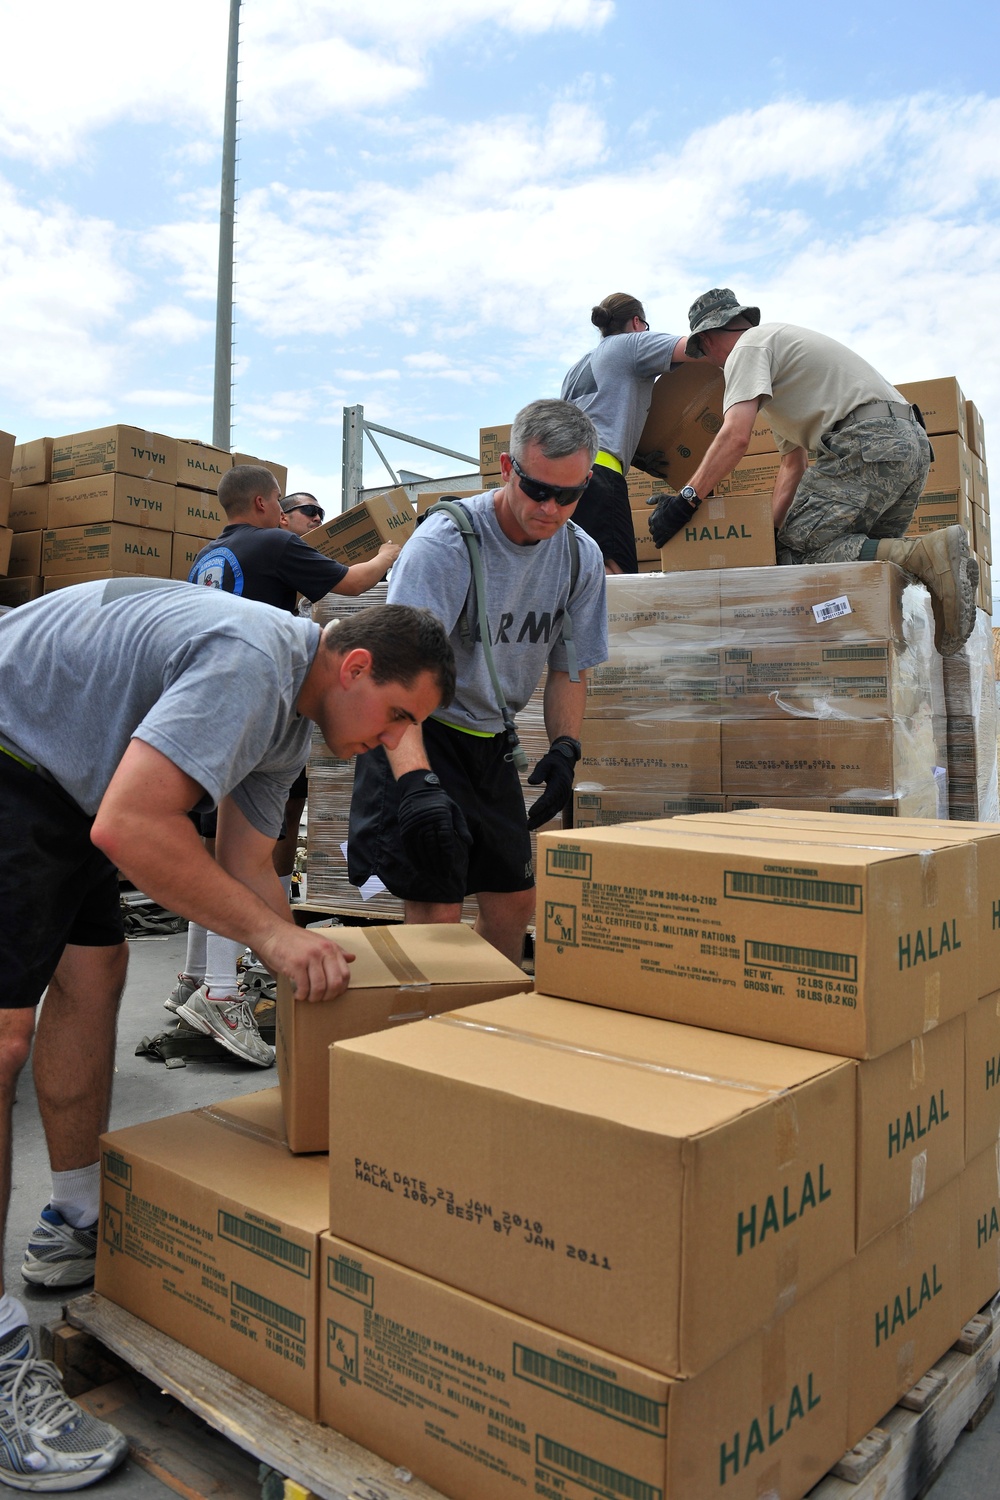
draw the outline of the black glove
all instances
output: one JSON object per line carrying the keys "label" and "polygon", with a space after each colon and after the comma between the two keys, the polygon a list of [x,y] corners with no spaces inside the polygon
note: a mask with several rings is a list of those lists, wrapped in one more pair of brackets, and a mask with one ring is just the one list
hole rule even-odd
{"label": "black glove", "polygon": [[418,871],[427,876],[429,889],[445,886],[463,886],[472,840],[462,810],[444,790],[436,774],[422,769],[409,772],[398,778],[399,801],[398,822],[402,846],[407,858]]}
{"label": "black glove", "polygon": [[533,805],[528,814],[528,829],[533,830],[547,822],[563,809],[569,800],[572,791],[576,763],[582,754],[580,743],[568,736],[559,736],[551,745],[549,751],[538,761],[527,779],[529,785],[536,786],[545,783],[546,791]]}
{"label": "black glove", "polygon": [[687,499],[679,495],[664,495],[651,514],[648,524],[651,537],[658,548],[663,546],[690,521],[701,503],[697,497]]}

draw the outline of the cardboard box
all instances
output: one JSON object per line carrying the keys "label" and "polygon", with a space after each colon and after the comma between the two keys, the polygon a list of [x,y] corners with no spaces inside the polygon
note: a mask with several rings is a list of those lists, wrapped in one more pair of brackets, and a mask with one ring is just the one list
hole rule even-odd
{"label": "cardboard box", "polygon": [[247,464],[261,466],[268,469],[273,475],[283,496],[287,493],[287,467],[281,464],[265,460],[246,454],[234,452],[232,456],[232,466]]}
{"label": "cardboard box", "polygon": [[97,570],[104,567],[121,570],[125,573],[166,578],[170,576],[172,536],[169,532],[111,522],[49,530],[42,533],[42,573],[47,576]]}
{"label": "cardboard box", "polygon": [[846,1270],[701,1376],[676,1382],[327,1235],[322,1238],[321,1323],[326,1348],[320,1371],[320,1419],[449,1496],[499,1500],[519,1491],[540,1496],[641,1497],[646,1500],[693,1500],[721,1488],[736,1500],[798,1500],[838,1458],[845,1447],[847,1385],[845,1309],[850,1288]]}
{"label": "cardboard box", "polygon": [[653,506],[662,493],[672,493],[672,487],[665,480],[654,474],[649,474],[639,468],[633,466],[626,471],[625,476],[630,506],[634,510]]}
{"label": "cardboard box", "polygon": [[669,719],[634,716],[625,720],[585,718],[581,733],[583,753],[576,775],[577,790],[653,790],[676,796],[721,795],[720,728],[718,721]]}
{"label": "cardboard box", "polygon": [[956,1179],[860,1252],[851,1268],[849,1445],[859,1441],[921,1377],[953,1343],[963,1324],[959,1245],[960,1183]]}
{"label": "cardboard box", "polygon": [[133,427],[118,425],[53,439],[51,477],[54,482],[82,479],[96,475],[117,472],[141,478],[172,482],[176,471],[176,442],[173,438]]}
{"label": "cardboard box", "polygon": [[5,525],[9,523],[14,491],[14,487],[11,481],[0,479],[0,525]]}
{"label": "cardboard box", "polygon": [[973,483],[973,456],[964,440],[956,433],[940,435],[934,438],[932,446],[934,455],[924,488],[925,493],[938,493],[959,491],[971,500]]}
{"label": "cardboard box", "polygon": [[27,532],[12,532],[7,569],[7,575],[11,577],[38,576],[42,573],[41,561],[42,551],[41,542],[42,534],[41,530]]}
{"label": "cardboard box", "polygon": [[382,544],[388,541],[403,544],[415,529],[416,520],[413,506],[403,488],[399,488],[366,500],[308,532],[303,539],[325,555],[348,565],[374,558]]}
{"label": "cardboard box", "polygon": [[966,1073],[965,1113],[966,1129],[965,1151],[967,1162],[995,1145],[1000,1137],[1000,990],[982,998],[966,1015]]}
{"label": "cardboard box", "polygon": [[989,498],[989,482],[987,465],[984,459],[974,455],[972,460],[973,470],[973,499],[975,504],[988,513],[990,509]]}
{"label": "cardboard box", "polygon": [[860,1250],[960,1174],[965,1164],[965,1016],[961,1016],[876,1058],[858,1064],[857,1177],[857,1245]]}
{"label": "cardboard box", "polygon": [[852,719],[915,717],[927,712],[944,713],[943,686],[934,657],[889,641],[846,643],[821,641],[758,646],[752,643],[726,648],[721,654],[721,687],[732,717],[785,719],[803,715]]}
{"label": "cardboard box", "polygon": [[777,452],[777,446],[770,420],[769,415],[766,408],[759,411],[752,427],[750,441],[746,451],[749,456]]}
{"label": "cardboard box", "polygon": [[11,556],[13,539],[15,534],[11,528],[5,527],[0,527],[0,575],[7,575]]}
{"label": "cardboard box", "polygon": [[278,1089],[269,1089],[219,1104],[107,1133],[101,1140],[102,1197],[95,1291],[309,1419],[316,1418],[318,1352],[317,1303],[319,1234],[327,1227],[327,1175],[325,1159],[292,1157],[285,1142]]}
{"label": "cardboard box", "polygon": [[174,530],[177,489],[172,483],[138,479],[133,476],[113,474],[52,484],[48,488],[48,530],[111,521],[166,531]]}
{"label": "cardboard box", "polygon": [[7,479],[12,479],[12,469],[16,443],[15,435],[0,431],[0,478]]}
{"label": "cardboard box", "polygon": [[612,658],[616,649],[657,648],[664,652],[678,649],[717,649],[719,642],[719,574],[716,570],[676,575],[638,578],[634,575],[609,575],[606,580],[609,642]]}
{"label": "cardboard box", "polygon": [[174,477],[176,483],[216,494],[221,476],[235,465],[233,456],[227,451],[196,440],[177,440],[176,469]]}
{"label": "cardboard box", "polygon": [[817,834],[843,840],[877,840],[887,838],[904,846],[909,842],[921,848],[929,844],[953,843],[970,847],[974,854],[973,891],[978,933],[975,997],[989,996],[995,989],[1000,965],[1000,827],[995,823],[901,816],[890,831],[858,809],[830,818],[817,809],[815,815],[776,809],[756,817],[748,811],[746,817],[781,837],[798,839],[803,831],[808,839]]}
{"label": "cardboard box", "polygon": [[501,424],[486,428],[481,428],[479,449],[480,461],[480,471],[484,479],[490,475],[499,476],[501,471],[500,462],[500,453],[509,451],[511,428],[511,424]]}
{"label": "cardboard box", "polygon": [[40,576],[34,578],[20,577],[0,578],[0,606],[11,608],[40,597],[43,591],[43,580]]}
{"label": "cardboard box", "polygon": [[199,536],[205,540],[215,540],[228,523],[228,519],[217,498],[204,491],[178,485],[176,492],[175,530],[188,537]]}
{"label": "cardboard box", "polygon": [[1000,1286],[1000,1154],[1000,1146],[995,1142],[967,1164],[960,1181],[960,1212],[961,1318],[964,1322],[992,1300]]}
{"label": "cardboard box", "polygon": [[908,721],[900,719],[866,720],[788,718],[780,721],[765,719],[723,719],[721,726],[722,791],[727,795],[766,793],[774,795],[814,794],[821,788],[825,794],[866,798],[876,794],[892,796],[924,791],[929,805],[934,807],[938,792],[934,768],[945,763],[940,722],[930,718]]}
{"label": "cardboard box", "polygon": [[331,1232],[453,1286],[667,1374],[696,1374],[848,1262],[853,1254],[855,1067],[842,1059],[568,1003],[538,992],[475,1006],[395,1031],[338,1043],[331,1051]]}
{"label": "cardboard box", "polygon": [[438,490],[434,491],[425,491],[417,493],[415,505],[415,514],[418,518],[424,515],[429,508],[443,498],[464,500],[482,492],[478,490]]}
{"label": "cardboard box", "polygon": [[874,561],[773,568],[765,567],[723,572],[719,575],[720,629],[732,639],[738,630],[755,644],[803,641],[814,639],[864,641],[875,639],[905,640],[904,625],[912,612],[922,613],[933,633],[930,601],[923,588],[892,563]]}
{"label": "cardboard box", "polygon": [[48,504],[49,486],[44,484],[13,488],[10,503],[8,522],[15,531],[30,531],[44,529],[48,527]]}
{"label": "cardboard box", "polygon": [[993,606],[993,597],[991,577],[991,565],[984,559],[980,559],[980,579],[977,594],[977,606],[988,614],[992,614]]}
{"label": "cardboard box", "polygon": [[645,575],[653,573],[662,574],[662,570],[659,558],[655,559],[647,559],[639,560],[637,564],[637,572],[641,575]]}
{"label": "cardboard box", "polygon": [[682,364],[657,378],[652,389],[650,405],[633,462],[646,471],[666,480],[675,491],[687,484],[722,426],[724,378],[721,370],[703,362]]}
{"label": "cardboard box", "polygon": [[633,509],[631,513],[636,546],[637,560],[641,562],[645,561],[654,562],[658,571],[660,567],[660,551],[649,532],[649,520],[653,507],[644,506],[640,509]]}
{"label": "cardboard box", "polygon": [[175,531],[172,545],[170,577],[179,581],[188,581],[190,570],[195,559],[206,545],[206,538],[197,536],[188,536]]}
{"label": "cardboard box", "polygon": [[990,514],[974,503],[972,509],[973,533],[973,549],[981,560],[988,563],[992,563],[992,539]]}
{"label": "cardboard box", "polygon": [[43,577],[43,594],[48,594],[60,588],[98,581],[136,576],[131,570],[105,568],[47,576]]}
{"label": "cardboard box", "polygon": [[686,649],[686,643],[645,646],[630,644],[620,636],[612,636],[608,660],[588,671],[586,681],[586,714],[590,716],[623,718],[634,713],[643,716],[692,718],[699,715],[717,719],[729,711],[730,706],[724,695],[720,650]]}
{"label": "cardboard box", "polygon": [[966,398],[966,440],[971,451],[980,458],[985,460],[985,439],[983,419],[979,410],[972,400]]}
{"label": "cardboard box", "polygon": [[573,811],[573,827],[581,828],[617,826],[622,823],[642,822],[676,816],[723,810],[722,796],[696,795],[686,797],[638,790],[590,792],[577,790],[574,794]]}
{"label": "cardboard box", "polygon": [[663,572],[712,569],[741,569],[773,566],[775,562],[775,536],[769,496],[742,495],[729,498],[711,498],[704,501],[690,522],[660,549],[660,564]]}
{"label": "cardboard box", "polygon": [[973,544],[973,527],[971,494],[962,489],[940,492],[925,492],[917,503],[905,534],[911,536],[923,535],[956,524],[964,526],[968,534],[971,548]]}
{"label": "cardboard box", "polygon": [[919,407],[928,433],[933,437],[941,434],[956,433],[966,442],[967,435],[965,398],[957,381],[953,376],[935,379],[895,384],[896,388],[906,401]]}
{"label": "cardboard box", "polygon": [[51,463],[53,440],[50,436],[15,445],[13,453],[11,477],[16,487],[22,487],[47,483],[51,476]]}
{"label": "cardboard box", "polygon": [[974,851],[970,845],[944,844],[929,848],[825,844],[782,839],[764,829],[756,840],[705,818],[541,835],[539,842],[535,983],[546,993],[856,1057],[878,1056],[968,1009],[976,997],[978,938]]}
{"label": "cardboard box", "polygon": [[729,474],[715,485],[715,496],[765,496],[771,498],[778,473],[781,457],[775,449],[746,455]]}
{"label": "cardboard box", "polygon": [[903,816],[925,817],[932,814],[926,810],[925,799],[916,796],[908,798],[859,799],[816,796],[796,798],[773,797],[762,794],[744,794],[725,797],[725,811],[730,812],[765,808],[825,812],[843,815],[854,813],[891,818]]}
{"label": "cardboard box", "polygon": [[327,1152],[330,1126],[329,1049],[335,1041],[399,1026],[465,1005],[531,989],[532,982],[525,973],[465,925],[396,925],[353,929],[335,928],[321,933],[355,954],[349,990],[336,1000],[325,1004],[297,1004],[285,977],[278,978],[276,1057],[289,1148],[295,1152]]}

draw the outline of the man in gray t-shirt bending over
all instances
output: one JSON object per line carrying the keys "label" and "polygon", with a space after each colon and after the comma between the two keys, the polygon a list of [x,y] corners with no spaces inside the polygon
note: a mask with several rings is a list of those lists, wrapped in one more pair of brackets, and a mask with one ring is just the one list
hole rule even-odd
{"label": "man in gray t-shirt bending over", "polygon": [[[127,966],[116,866],[142,890],[172,910],[251,946],[270,970],[289,976],[299,1001],[324,1001],[347,989],[352,955],[294,923],[271,859],[289,784],[306,758],[313,722],[339,757],[398,746],[406,731],[451,699],[454,661],[441,624],[427,610],[372,609],[326,627],[217,590],[158,580],[128,578],[64,588],[0,616],[0,911],[0,1163],[9,1163],[11,1114],[18,1075],[31,1049],[35,1008],[46,990],[34,1045],[34,1074],[53,1175],[52,1197],[31,1237],[22,1272],[29,1282],[62,1289],[93,1278],[99,1186],[98,1138],[108,1123],[116,1014]],[[24,1307],[0,1287],[0,1478],[20,1488],[76,1488],[110,1471],[125,1453],[121,1436],[65,1399],[50,1366],[37,1361]],[[216,861],[206,852],[188,813],[219,805]],[[10,1183],[0,1176],[0,1235]]]}
{"label": "man in gray t-shirt bending over", "polygon": [[[468,547],[451,517],[431,514],[410,538],[393,570],[387,595],[390,602],[427,604],[441,618],[456,654],[457,686],[453,703],[404,735],[399,747],[375,750],[357,760],[348,843],[349,876],[359,886],[373,875],[404,902],[407,922],[459,921],[465,895],[478,894],[480,934],[517,963],[522,957],[525,929],[535,910],[529,830],[557,815],[571,796],[586,694],[585,669],[607,659],[605,571],[600,551],[593,539],[577,529],[578,569],[575,585],[567,524],[587,484],[598,441],[591,419],[566,400],[541,400],[519,411],[511,428],[510,453],[501,455],[502,487],[462,502],[477,537],[485,580],[485,614],[498,676],[511,714],[523,708],[546,670],[544,720],[551,747],[532,772],[528,782],[547,786],[528,817],[481,641]],[[571,671],[563,623],[569,613],[580,672]]]}

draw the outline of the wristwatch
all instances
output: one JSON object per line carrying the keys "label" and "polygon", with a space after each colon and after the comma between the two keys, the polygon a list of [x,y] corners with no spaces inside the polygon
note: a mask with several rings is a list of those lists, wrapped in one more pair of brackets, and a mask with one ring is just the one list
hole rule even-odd
{"label": "wristwatch", "polygon": [[695,489],[690,485],[685,485],[678,493],[678,498],[696,507],[700,504],[700,500]]}
{"label": "wristwatch", "polygon": [[559,752],[568,756],[572,755],[574,764],[582,758],[582,745],[580,741],[567,735],[561,735],[552,742],[549,750],[559,750]]}

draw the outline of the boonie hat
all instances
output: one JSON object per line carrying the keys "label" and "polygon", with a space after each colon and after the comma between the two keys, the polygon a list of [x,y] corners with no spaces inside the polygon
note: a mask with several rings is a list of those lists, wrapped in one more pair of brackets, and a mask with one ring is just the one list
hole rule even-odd
{"label": "boonie hat", "polygon": [[730,288],[713,288],[694,301],[689,310],[689,320],[690,334],[687,340],[686,351],[688,355],[696,358],[705,357],[698,335],[702,333],[722,328],[735,317],[744,315],[754,327],[760,324],[760,307],[741,305]]}

